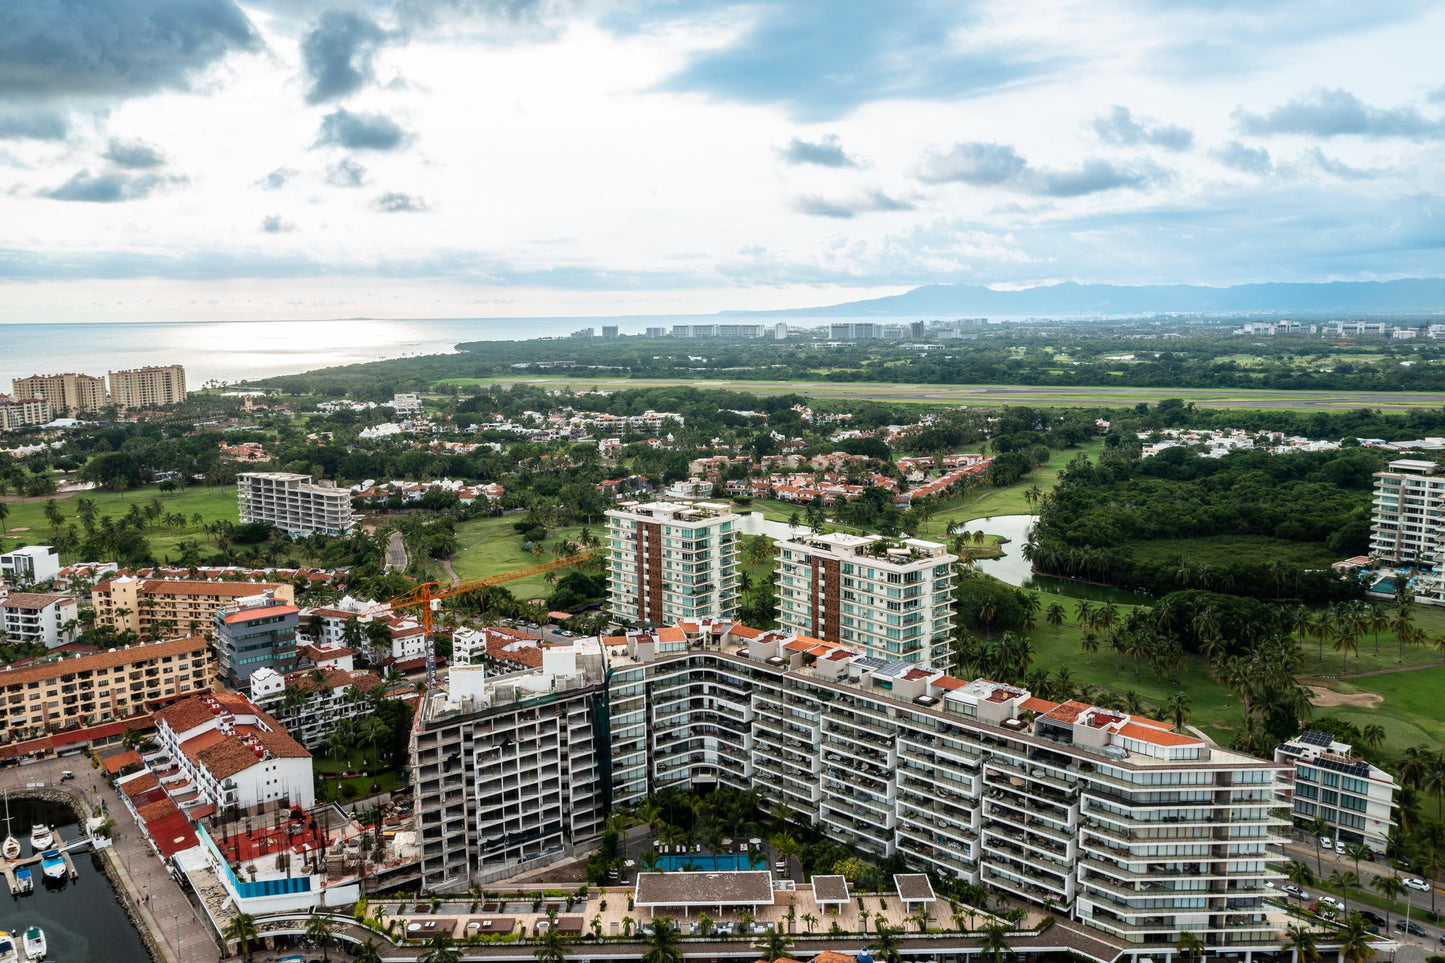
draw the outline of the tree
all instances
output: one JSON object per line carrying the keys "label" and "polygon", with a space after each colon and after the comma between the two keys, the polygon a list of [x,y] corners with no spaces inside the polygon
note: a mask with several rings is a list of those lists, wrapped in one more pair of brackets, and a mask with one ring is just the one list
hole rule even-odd
{"label": "tree", "polygon": [[1044,620],[1054,628],[1056,637],[1058,636],[1060,628],[1065,619],[1065,609],[1059,602],[1051,602],[1046,609],[1044,616]]}
{"label": "tree", "polygon": [[249,961],[251,957],[250,949],[253,943],[258,940],[259,935],[255,919],[251,914],[243,913],[237,913],[226,925],[222,931],[222,937],[228,944],[232,942],[237,943],[239,951],[245,955]]}
{"label": "tree", "polygon": [[353,963],[383,963],[377,943],[369,938],[353,948]]}
{"label": "tree", "polygon": [[1286,877],[1296,886],[1302,889],[1307,886],[1314,885],[1315,875],[1306,862],[1292,858],[1286,865],[1285,872]]}
{"label": "tree", "polygon": [[1366,746],[1373,750],[1377,750],[1384,744],[1386,737],[1386,733],[1382,726],[1372,723],[1365,726],[1361,732],[1361,737]]}
{"label": "tree", "polygon": [[1376,952],[1371,943],[1373,935],[1369,925],[1357,910],[1348,914],[1337,934],[1340,941],[1339,954],[1341,963],[1348,960],[1354,963],[1365,963],[1376,956]]}
{"label": "tree", "polygon": [[815,925],[818,921],[817,917],[810,912],[802,915],[801,918],[802,921],[808,929],[809,934],[813,933]]}
{"label": "tree", "polygon": [[792,938],[775,927],[763,934],[761,939],[756,945],[761,949],[762,959],[771,962],[788,956],[788,951],[793,942]]}
{"label": "tree", "polygon": [[460,963],[461,955],[457,949],[453,938],[449,933],[439,932],[428,942],[428,952],[419,958],[419,963]]}
{"label": "tree", "polygon": [[1164,706],[1166,716],[1172,720],[1176,729],[1182,730],[1185,722],[1188,717],[1192,700],[1188,693],[1182,690],[1177,690],[1169,696]]}
{"label": "tree", "polygon": [[869,943],[869,949],[873,952],[876,959],[884,960],[888,963],[900,963],[900,943],[897,937],[897,930],[890,927],[881,922],[876,928],[875,939]]}
{"label": "tree", "polygon": [[1354,861],[1356,877],[1356,885],[1359,886],[1359,866],[1361,859],[1370,859],[1373,854],[1369,846],[1362,843],[1349,844],[1345,848],[1345,853]]}
{"label": "tree", "polygon": [[1317,852],[1317,874],[1323,878],[1322,855],[1322,840],[1330,834],[1330,827],[1327,821],[1320,817],[1316,817],[1307,824],[1306,830],[1313,836]]}
{"label": "tree", "polygon": [[1003,953],[1011,953],[1011,947],[1007,941],[1008,927],[998,923],[988,924],[984,929],[982,941],[979,950],[981,955],[992,954],[995,963],[1001,963]]}
{"label": "tree", "polygon": [[1328,880],[1328,884],[1341,892],[1346,904],[1351,897],[1352,892],[1360,887],[1360,879],[1355,872],[1346,870],[1342,872],[1338,871],[1332,872]]}
{"label": "tree", "polygon": [[1186,930],[1180,932],[1176,946],[1177,951],[1190,963],[1197,961],[1202,959],[1206,948],[1203,940],[1194,932]]}
{"label": "tree", "polygon": [[1386,902],[1386,926],[1388,931],[1390,924],[1390,912],[1393,905],[1406,891],[1403,881],[1399,876],[1381,874],[1374,877],[1371,882],[1371,887],[1377,891]]}
{"label": "tree", "polygon": [[1312,963],[1320,958],[1315,936],[1306,924],[1292,923],[1287,926],[1286,939],[1281,948],[1281,952],[1291,952],[1293,963]]}
{"label": "tree", "polygon": [[329,961],[329,947],[332,935],[333,925],[330,919],[314,912],[307,920],[305,935],[323,948],[323,960]]}
{"label": "tree", "polygon": [[672,918],[665,916],[654,919],[651,931],[647,939],[648,948],[641,957],[642,963],[682,963],[683,955],[678,943],[679,931]]}
{"label": "tree", "polygon": [[554,925],[548,927],[547,931],[540,941],[540,945],[534,950],[534,955],[538,963],[566,963],[568,957],[565,942],[559,930]]}

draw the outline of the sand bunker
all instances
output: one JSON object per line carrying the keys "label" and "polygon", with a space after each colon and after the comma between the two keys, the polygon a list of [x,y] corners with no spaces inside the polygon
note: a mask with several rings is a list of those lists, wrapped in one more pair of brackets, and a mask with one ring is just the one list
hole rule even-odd
{"label": "sand bunker", "polygon": [[1343,705],[1362,707],[1373,707],[1383,702],[1384,697],[1376,693],[1366,692],[1350,694],[1344,694],[1319,686],[1306,686],[1314,694],[1310,701],[1316,707],[1331,707]]}

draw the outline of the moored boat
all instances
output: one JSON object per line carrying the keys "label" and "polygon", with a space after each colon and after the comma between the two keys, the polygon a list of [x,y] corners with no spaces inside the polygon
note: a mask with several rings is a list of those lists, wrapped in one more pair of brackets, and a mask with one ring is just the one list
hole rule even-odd
{"label": "moored boat", "polygon": [[50,848],[54,845],[54,836],[50,828],[42,824],[34,824],[31,831],[30,841],[34,851],[38,853]]}
{"label": "moored boat", "polygon": [[9,932],[0,931],[0,963],[18,963],[19,959],[19,952],[14,940]]}
{"label": "moored boat", "polygon": [[43,930],[37,926],[30,926],[24,931],[23,942],[26,957],[29,963],[37,963],[46,957],[48,950],[46,938]]}
{"label": "moored boat", "polygon": [[33,872],[27,868],[22,867],[17,869],[15,873],[16,883],[15,895],[21,895],[33,892],[34,886]]}
{"label": "moored boat", "polygon": [[21,843],[13,834],[10,829],[10,818],[8,804],[8,790],[6,790],[4,797],[6,817],[5,816],[6,836],[0,847],[0,854],[7,860],[18,860],[22,854]]}
{"label": "moored boat", "polygon": [[59,851],[54,849],[42,852],[42,871],[46,877],[54,879],[63,878],[68,871],[64,860]]}

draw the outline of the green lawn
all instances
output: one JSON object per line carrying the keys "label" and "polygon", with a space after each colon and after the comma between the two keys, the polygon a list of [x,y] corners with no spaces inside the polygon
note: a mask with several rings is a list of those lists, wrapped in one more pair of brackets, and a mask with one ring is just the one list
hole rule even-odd
{"label": "green lawn", "polygon": [[[521,538],[512,525],[523,516],[513,515],[468,520],[457,525],[457,537],[460,548],[452,560],[452,568],[461,579],[485,577],[532,566],[555,559],[554,546],[563,539],[578,541],[583,526],[568,527],[552,531],[540,557],[523,551]],[[544,574],[506,583],[506,587],[520,600],[549,595],[552,588]],[[591,532],[600,538],[606,532],[603,524],[590,525]]]}
{"label": "green lawn", "polygon": [[1045,493],[1051,492],[1057,483],[1057,477],[1066,465],[1082,451],[1092,463],[1097,461],[1103,446],[1103,440],[1095,437],[1079,447],[1052,452],[1049,462],[1018,483],[1002,488],[983,488],[964,501],[954,503],[937,512],[930,522],[930,527],[941,532],[950,521],[964,522],[983,517],[996,515],[1027,514],[1033,511],[1024,494],[1036,485]]}
{"label": "green lawn", "polygon": [[[200,527],[189,525],[190,516],[199,513],[206,523],[222,519],[238,522],[237,496],[234,486],[195,486],[176,494],[164,495],[153,485],[121,493],[101,491],[82,492],[55,496],[56,503],[68,521],[80,522],[74,507],[77,498],[89,498],[95,502],[99,518],[108,515],[118,520],[128,512],[133,504],[144,506],[159,498],[165,513],[183,513],[189,522],[186,526],[173,529],[160,525],[147,529],[146,535],[158,560],[163,559],[167,552],[173,552],[180,541],[206,541],[206,536]],[[51,539],[51,529],[44,513],[46,501],[9,502],[10,513],[4,523],[9,533],[1,537],[9,544],[48,544]],[[207,553],[215,549],[208,541],[202,548]]]}

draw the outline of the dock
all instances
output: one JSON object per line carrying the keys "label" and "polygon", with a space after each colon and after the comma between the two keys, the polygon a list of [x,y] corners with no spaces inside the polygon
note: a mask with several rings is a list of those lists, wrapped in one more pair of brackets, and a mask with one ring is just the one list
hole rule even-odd
{"label": "dock", "polygon": [[[10,894],[15,895],[19,891],[15,871],[20,867],[38,867],[43,859],[40,853],[31,856],[12,861],[6,860],[0,861],[0,873],[2,873]],[[68,880],[78,879],[78,871],[71,856],[71,851],[90,844],[87,838],[82,838],[70,843],[53,847],[59,851],[66,867]],[[43,874],[36,874],[38,878],[43,878]]]}

